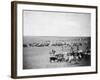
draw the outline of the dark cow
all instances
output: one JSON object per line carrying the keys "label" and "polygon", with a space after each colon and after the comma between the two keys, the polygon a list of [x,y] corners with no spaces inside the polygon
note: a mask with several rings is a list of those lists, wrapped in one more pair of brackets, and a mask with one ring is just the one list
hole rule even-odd
{"label": "dark cow", "polygon": [[53,56],[55,57],[50,57],[50,62],[56,62],[57,61],[57,57]]}
{"label": "dark cow", "polygon": [[23,47],[28,47],[28,45],[27,44],[23,44]]}

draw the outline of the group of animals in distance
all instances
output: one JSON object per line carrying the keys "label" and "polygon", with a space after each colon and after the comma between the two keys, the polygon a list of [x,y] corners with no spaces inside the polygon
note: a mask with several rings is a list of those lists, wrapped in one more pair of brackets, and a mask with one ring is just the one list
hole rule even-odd
{"label": "group of animals in distance", "polygon": [[[73,64],[78,63],[81,61],[81,60],[89,57],[91,53],[90,47],[87,46],[87,49],[86,47],[84,51],[78,47],[82,46],[82,43],[81,42],[79,43],[80,42],[76,43],[77,42],[70,44],[69,44],[63,41],[59,41],[54,43],[52,43],[48,40],[49,41],[44,41],[43,43],[43,41],[31,43],[25,44],[23,44],[24,49],[26,47],[47,47],[51,46],[58,47],[62,47],[62,51],[61,49],[60,52],[54,49],[52,49],[49,53],[50,57],[49,58],[50,63],[59,62],[64,62],[75,63]],[[64,46],[69,46],[70,47],[70,51],[66,50],[66,51],[63,50]],[[91,44],[85,43],[83,44],[87,45],[89,45]],[[74,47],[76,47],[76,50],[74,50]],[[64,48],[67,49],[67,47]]]}
{"label": "group of animals in distance", "polygon": [[69,53],[64,51],[63,51],[56,53],[58,52],[52,49],[49,53],[50,54],[49,61],[50,59],[50,63],[59,62],[66,62],[76,64],[81,63],[79,62],[83,59],[88,59],[86,58],[90,57],[90,53],[91,53],[90,49],[86,49],[86,51],[81,50],[77,50],[76,52],[73,51]]}

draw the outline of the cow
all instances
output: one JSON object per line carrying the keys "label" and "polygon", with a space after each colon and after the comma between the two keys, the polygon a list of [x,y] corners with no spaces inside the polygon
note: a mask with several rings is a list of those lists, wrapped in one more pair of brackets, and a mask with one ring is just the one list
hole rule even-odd
{"label": "cow", "polygon": [[56,51],[52,49],[53,50],[49,52],[50,56],[50,62],[54,62],[57,61],[57,57],[55,55]]}
{"label": "cow", "polygon": [[28,47],[28,45],[27,44],[23,44],[23,47]]}
{"label": "cow", "polygon": [[50,58],[50,62],[57,62],[57,57],[53,56],[51,57]]}

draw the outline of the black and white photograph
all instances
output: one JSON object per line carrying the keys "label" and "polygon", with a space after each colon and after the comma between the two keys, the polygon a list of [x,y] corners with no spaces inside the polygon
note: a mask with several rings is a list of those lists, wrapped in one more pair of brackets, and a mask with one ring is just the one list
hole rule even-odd
{"label": "black and white photograph", "polygon": [[[23,13],[23,34],[23,69],[30,69],[49,68],[53,68],[68,67],[87,66],[91,66],[91,28],[91,24],[90,19],[91,21],[91,15],[88,13],[80,13],[62,12],[53,12],[47,11],[49,12],[43,11],[30,11],[24,10]],[[42,34],[47,35],[48,33],[48,36],[38,36],[39,34],[42,35]],[[61,35],[63,36],[58,36]],[[37,30],[37,34],[36,32]],[[53,36],[50,36],[51,35]]]}
{"label": "black and white photograph", "polygon": [[82,5],[66,4],[49,3],[29,2],[17,1],[13,1],[11,7],[12,5],[12,26],[11,30],[12,38],[11,37],[12,43],[11,64],[12,79],[13,78],[18,78],[37,77],[56,76],[71,75],[88,74],[97,73],[97,6]]}

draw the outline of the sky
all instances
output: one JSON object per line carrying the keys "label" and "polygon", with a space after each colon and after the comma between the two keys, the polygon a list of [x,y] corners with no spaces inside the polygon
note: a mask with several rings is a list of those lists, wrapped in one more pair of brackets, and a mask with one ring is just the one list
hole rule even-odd
{"label": "sky", "polygon": [[70,36],[90,36],[91,34],[91,14],[87,13],[80,13],[64,12],[55,12],[51,11],[53,12],[49,11],[34,11],[24,10],[23,13],[23,36],[65,36],[63,37]]}

